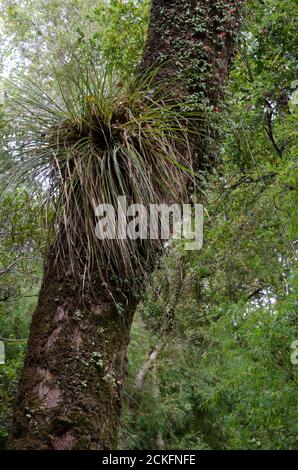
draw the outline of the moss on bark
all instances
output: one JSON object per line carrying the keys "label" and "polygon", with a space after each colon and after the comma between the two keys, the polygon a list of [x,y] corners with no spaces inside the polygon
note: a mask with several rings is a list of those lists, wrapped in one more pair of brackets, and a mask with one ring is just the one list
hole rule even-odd
{"label": "moss on bark", "polygon": [[45,277],[41,290],[38,305],[33,317],[27,355],[18,394],[11,438],[9,445],[9,449],[111,449],[116,447],[116,439],[121,408],[121,397],[125,373],[125,358],[136,300],[129,298],[129,308],[120,313],[116,305],[120,298],[112,300],[104,287],[98,286],[97,295],[83,300],[76,287],[75,278],[60,279],[55,269],[51,265]]}

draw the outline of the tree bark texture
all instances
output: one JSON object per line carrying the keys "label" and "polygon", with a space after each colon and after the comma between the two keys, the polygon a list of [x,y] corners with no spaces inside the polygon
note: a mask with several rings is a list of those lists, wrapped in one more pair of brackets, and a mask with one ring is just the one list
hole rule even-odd
{"label": "tree bark texture", "polygon": [[11,441],[9,445],[10,449],[53,449],[57,450],[76,449],[110,449],[115,448],[121,408],[121,397],[125,374],[125,360],[131,325],[137,300],[127,298],[128,306],[124,316],[117,308],[117,295],[112,299],[104,287],[98,287],[97,295],[90,298],[82,298],[75,279],[71,276],[67,279],[60,279],[51,259],[42,285],[36,310],[33,317],[28,344],[28,349],[15,408]]}

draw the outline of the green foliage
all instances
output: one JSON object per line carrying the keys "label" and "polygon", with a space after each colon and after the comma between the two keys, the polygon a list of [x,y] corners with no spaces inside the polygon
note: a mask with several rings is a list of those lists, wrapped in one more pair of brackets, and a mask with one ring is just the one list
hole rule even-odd
{"label": "green foliage", "polygon": [[8,434],[12,415],[12,407],[16,394],[16,387],[23,364],[27,336],[33,310],[36,304],[42,272],[42,259],[41,254],[45,240],[43,231],[40,224],[38,207],[32,203],[32,199],[28,193],[20,191],[8,194],[2,201],[0,212],[0,236],[1,240],[0,249],[0,337],[5,338],[5,364],[0,366],[0,446]]}
{"label": "green foliage", "polygon": [[[295,84],[295,39],[293,10],[294,1],[248,2],[241,47],[232,71],[226,108],[219,116],[223,139],[221,163],[205,183],[202,194],[205,210],[204,247],[201,251],[188,253],[184,287],[176,311],[176,326],[157,362],[160,398],[154,399],[154,380],[151,373],[139,399],[137,420],[126,405],[121,445],[125,448],[156,448],[157,431],[161,431],[167,448],[256,449],[297,449],[298,428],[296,419],[298,367],[291,363],[291,343],[298,338],[296,246],[298,230],[297,205],[297,146],[295,138],[297,115]],[[148,342],[157,335],[172,287],[175,268],[174,254],[170,254],[155,273],[139,313],[146,324]],[[139,341],[131,344],[130,357],[139,364],[147,360]],[[127,394],[133,393],[132,384],[128,381]],[[126,428],[134,430],[132,441]],[[135,369],[129,373],[136,375]]]}
{"label": "green foliage", "polygon": [[56,0],[52,1],[42,0],[1,0],[0,7],[1,16],[0,49],[4,57],[3,64],[4,71],[8,73],[12,70],[20,70],[25,71],[40,82],[51,83],[53,65],[61,67],[68,62],[70,53],[78,49],[83,29],[86,37],[90,37],[97,31],[92,28],[91,22],[88,18],[88,12],[97,5],[97,0],[66,0],[62,2]]}
{"label": "green foliage", "polygon": [[135,71],[139,63],[145,42],[147,29],[148,20],[149,0],[125,1],[119,0],[112,0],[111,2],[99,1],[97,6],[90,15],[92,21],[98,31],[93,36],[89,44],[93,50],[96,49],[101,54],[105,61],[112,63],[115,68],[121,73],[121,78],[123,81],[131,76]]}
{"label": "green foliage", "polygon": [[[122,436],[122,446],[142,448],[155,447],[156,432],[161,429],[167,448],[255,449],[280,449],[297,448],[297,426],[296,421],[298,368],[291,363],[291,343],[298,338],[297,305],[297,270],[293,268],[295,259],[292,242],[297,235],[297,215],[290,210],[296,203],[296,194],[291,189],[286,195],[285,190],[289,177],[293,185],[293,173],[281,166],[277,181],[265,185],[256,183],[240,186],[222,196],[222,190],[213,188],[207,209],[210,215],[205,228],[205,248],[198,254],[189,254],[185,287],[176,311],[176,326],[174,336],[168,339],[167,347],[158,360],[158,374],[161,398],[155,401],[150,376],[139,400],[139,417],[134,435],[141,438],[131,441],[126,433]],[[156,273],[140,311],[148,326],[148,340],[160,321],[171,284],[171,275],[164,263],[160,273]],[[132,343],[130,354],[141,362],[147,360],[139,344]],[[125,427],[132,417],[126,407]],[[278,202],[278,210],[272,206],[272,198]],[[126,393],[133,393],[129,382]],[[288,170],[293,167],[293,162],[288,162]],[[150,419],[158,415],[158,423]],[[213,183],[219,180],[216,174]],[[163,295],[157,295],[161,288]],[[135,376],[135,370],[129,373]]]}
{"label": "green foliage", "polygon": [[[151,369],[139,397],[134,396],[135,377],[160,339],[162,320],[173,286],[177,268],[176,251],[170,249],[153,276],[134,323],[128,359],[128,374],[119,447],[133,449],[155,448],[159,431],[169,449],[297,449],[298,433],[296,418],[298,366],[291,363],[291,342],[298,339],[296,246],[298,229],[297,206],[297,90],[295,4],[294,0],[247,0],[240,48],[234,64],[228,89],[226,108],[217,112],[223,140],[219,164],[206,181],[201,177],[201,201],[205,206],[204,248],[199,252],[185,253],[186,272],[175,315],[174,327],[157,359],[155,371]],[[65,11],[61,17],[61,2],[24,1],[17,4],[6,0],[1,3],[8,55],[17,57],[17,65],[29,64],[29,75],[33,82],[39,74],[47,95],[56,96],[63,88],[66,101],[62,95],[49,119],[50,128],[60,139],[75,129],[94,131],[92,112],[100,116],[100,122],[116,132],[125,133],[131,140],[145,126],[155,140],[173,117],[173,111],[166,106],[163,111],[147,99],[140,118],[140,102],[144,106],[144,94],[129,90],[129,83],[139,61],[147,28],[148,2],[96,1],[89,3],[71,0],[64,2]],[[0,209],[0,336],[13,339],[26,338],[41,276],[41,254],[45,241],[37,203],[32,205],[32,191],[19,186],[17,192],[8,194]],[[22,364],[25,343],[6,343],[6,366],[0,366],[1,440],[7,437],[18,378]],[[105,79],[106,86],[102,87],[102,74],[89,86],[81,75],[79,82],[83,90],[77,101],[69,98],[78,84],[65,89],[64,83],[70,76],[76,61],[69,57],[79,57],[84,66],[96,57],[110,64],[116,80]],[[36,108],[36,126],[54,104],[43,94],[45,106]],[[61,168],[66,155],[75,158],[75,147],[67,145],[59,156]],[[113,116],[119,115],[120,101],[125,111],[118,129],[114,128]],[[68,126],[59,134],[52,123],[52,115]],[[0,162],[4,166],[12,160],[2,145]],[[90,365],[103,366],[95,352]],[[30,93],[24,94],[30,102],[37,88],[30,85]],[[80,134],[77,143],[89,154]],[[24,122],[23,133],[32,128],[32,123]],[[26,49],[18,55],[12,53],[15,47]],[[37,192],[43,197],[43,187],[37,183]],[[196,64],[193,80],[200,71],[200,64]],[[108,185],[111,198],[117,193]],[[50,61],[56,65],[56,79]],[[156,395],[156,379],[160,391]],[[127,119],[128,113],[136,119]],[[16,261],[10,270],[5,269]]]}
{"label": "green foliage", "polygon": [[[22,368],[26,349],[26,341],[31,320],[32,312],[36,304],[38,294],[39,286],[23,286],[25,279],[25,275],[20,280],[20,275],[10,275],[13,279],[15,288],[14,297],[10,292],[10,298],[3,302],[0,301],[0,329],[1,337],[6,338],[5,343],[5,364],[0,366],[0,448],[4,441],[8,436],[11,423],[12,413],[12,408],[16,395],[17,385]],[[1,277],[1,283],[3,282]]]}
{"label": "green foliage", "polygon": [[129,239],[125,244],[121,238],[99,240],[94,229],[95,212],[99,204],[109,204],[116,208],[120,196],[127,196],[128,203],[142,204],[148,207],[152,203],[161,203],[168,198],[175,202],[181,200],[185,185],[185,179],[192,176],[188,137],[192,120],[199,116],[184,112],[182,106],[174,105],[163,95],[152,96],[152,82],[157,71],[150,71],[141,78],[126,86],[120,85],[118,78],[113,76],[109,66],[105,68],[92,64],[86,64],[83,60],[83,65],[79,64],[73,69],[71,65],[62,79],[57,75],[59,94],[53,96],[42,90],[28,78],[18,83],[12,82],[6,103],[6,125],[3,131],[5,149],[15,163],[5,174],[8,187],[24,185],[37,186],[39,193],[41,184],[47,187],[44,204],[54,217],[51,228],[55,232],[54,247],[61,267],[76,274],[80,263],[83,267],[82,271],[86,274],[83,283],[94,273],[94,267],[100,271],[109,262],[115,275],[127,276],[134,273],[136,268],[146,270],[146,262],[150,262],[157,241],[147,242],[144,256],[140,255],[139,246]]}

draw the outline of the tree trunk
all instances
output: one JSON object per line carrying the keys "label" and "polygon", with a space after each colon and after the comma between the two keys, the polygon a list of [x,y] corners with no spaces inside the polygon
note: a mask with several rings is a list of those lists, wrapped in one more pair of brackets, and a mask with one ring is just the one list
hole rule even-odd
{"label": "tree trunk", "polygon": [[164,311],[159,333],[159,339],[154,349],[149,354],[149,356],[146,361],[141,367],[137,373],[133,388],[133,403],[137,405],[137,396],[143,388],[149,372],[156,364],[161,351],[163,350],[167,343],[167,339],[172,332],[175,322],[175,316],[177,305],[179,301],[183,287],[186,272],[185,259],[183,254],[178,261],[177,259],[177,271],[172,285],[170,285],[170,297],[168,303],[164,307]]}
{"label": "tree trunk", "polygon": [[[136,300],[130,293],[126,293],[127,302],[124,310],[119,311],[118,302],[123,303],[117,288],[113,289],[110,296],[105,288],[98,283],[97,298],[80,295],[74,276],[60,279],[50,255],[37,307],[33,317],[28,345],[28,349],[15,407],[12,432],[9,449],[116,449],[117,432],[119,424],[121,405],[121,396],[125,372],[125,358],[133,316],[137,304]],[[227,74],[237,22],[239,0],[153,0],[148,38],[140,70],[143,71],[155,65],[161,65],[156,81],[162,80],[173,100],[186,100],[194,108],[217,105],[223,97],[223,84]],[[200,158],[204,157],[205,139],[200,139]]]}
{"label": "tree trunk", "polygon": [[40,292],[37,308],[33,316],[28,345],[28,349],[16,404],[10,449],[115,449],[121,406],[121,395],[125,372],[125,360],[131,325],[136,304],[136,300],[128,299],[128,308],[120,314],[117,308],[117,296],[113,300],[103,286],[97,290],[97,298],[82,298],[77,288],[77,281],[71,276],[67,279],[60,279],[51,259]]}

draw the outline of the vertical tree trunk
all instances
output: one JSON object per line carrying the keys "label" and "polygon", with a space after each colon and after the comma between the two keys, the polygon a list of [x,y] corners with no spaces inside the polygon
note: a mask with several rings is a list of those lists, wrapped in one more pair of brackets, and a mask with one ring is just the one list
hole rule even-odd
{"label": "vertical tree trunk", "polygon": [[[125,372],[125,358],[133,316],[137,303],[134,297],[127,292],[127,306],[121,311],[116,307],[119,293],[116,287],[112,294],[115,301],[99,283],[97,298],[80,295],[74,277],[60,279],[53,265],[53,260],[49,255],[48,266],[40,293],[37,307],[33,317],[28,345],[28,349],[15,407],[12,432],[9,449],[114,449],[116,445],[121,406],[121,396]],[[235,33],[240,1],[232,0],[153,0],[148,38],[140,70],[143,71],[155,65],[162,65],[155,80],[162,80],[173,100],[187,100],[189,106],[196,109],[218,105],[223,96],[223,86],[228,70]],[[205,139],[200,139],[201,151],[199,157],[204,157]]]}
{"label": "vertical tree trunk", "polygon": [[128,307],[123,313],[117,310],[117,296],[112,300],[104,287],[99,287],[96,298],[82,298],[77,288],[77,281],[72,277],[60,279],[51,259],[42,285],[36,310],[33,316],[23,374],[20,382],[15,411],[10,448],[19,449],[115,449],[121,406],[121,395],[125,372],[125,358],[136,301],[128,298]]}

